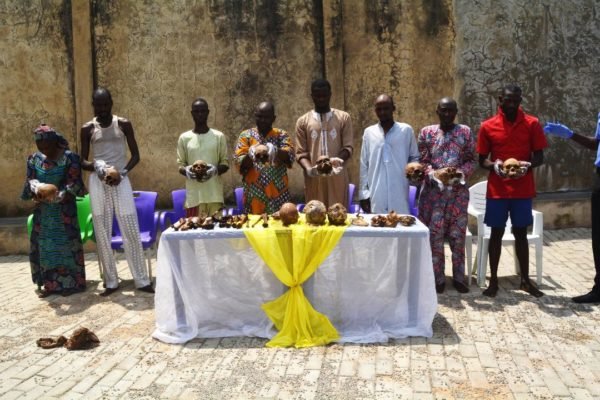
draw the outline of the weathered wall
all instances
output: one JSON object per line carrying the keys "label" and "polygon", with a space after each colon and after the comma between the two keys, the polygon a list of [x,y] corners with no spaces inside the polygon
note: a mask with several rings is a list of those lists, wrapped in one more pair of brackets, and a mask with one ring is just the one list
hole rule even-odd
{"label": "weathered wall", "polygon": [[[600,3],[596,0],[559,1],[551,0],[530,1],[506,0],[501,3],[491,0],[455,0],[454,12],[457,30],[456,50],[458,73],[457,90],[462,108],[461,117],[472,127],[477,128],[482,120],[496,112],[498,90],[504,83],[517,82],[523,87],[524,109],[545,121],[557,118],[583,134],[593,135],[597,113],[600,108],[600,46],[600,26],[599,22]],[[536,171],[538,191],[574,190],[590,188],[594,154],[569,141],[550,137],[549,148],[545,153],[547,163]]]}
{"label": "weathered wall", "polygon": [[[197,95],[207,98],[211,108],[210,125],[227,133],[231,153],[239,131],[253,125],[252,108],[263,99],[275,101],[278,117],[275,125],[293,132],[296,118],[312,107],[308,89],[312,79],[326,75],[333,85],[332,106],[350,111],[355,129],[355,156],[349,167],[353,182],[357,182],[360,145],[363,129],[376,121],[371,104],[378,93],[387,92],[397,100],[397,117],[417,129],[436,121],[435,104],[440,97],[453,94],[459,101],[459,120],[477,130],[481,121],[495,112],[497,89],[506,82],[519,82],[524,88],[524,108],[544,120],[557,117],[583,133],[592,133],[599,105],[600,37],[598,0],[559,2],[552,0],[494,2],[490,0],[387,0],[358,2],[353,0],[173,0],[168,2],[125,0],[5,0],[0,3],[0,93],[4,93],[0,117],[0,172],[7,189],[0,194],[0,216],[25,215],[29,205],[17,199],[23,180],[25,156],[36,148],[28,133],[43,119],[64,132],[77,150],[77,131],[82,117],[89,109],[91,82],[111,88],[115,103],[114,112],[131,118],[139,141],[142,161],[132,174],[135,189],[159,190],[159,207],[168,207],[170,190],[184,186],[184,178],[176,173],[175,146],[179,134],[191,128],[190,103]],[[588,189],[593,154],[568,142],[551,138],[546,165],[538,170],[538,189],[544,191]],[[296,198],[301,196],[303,183],[298,165],[291,172],[291,189]],[[232,169],[225,177],[227,198],[231,201],[233,187],[239,185],[240,176]],[[92,39],[84,38],[85,16],[91,20]]]}
{"label": "weathered wall", "polygon": [[[184,186],[184,178],[176,172],[176,145],[179,134],[194,127],[190,112],[192,100],[198,96],[206,97],[210,108],[209,125],[226,133],[231,154],[238,134],[253,125],[253,108],[263,100],[274,101],[278,118],[275,125],[293,133],[296,118],[310,108],[309,82],[321,74],[322,54],[317,12],[321,10],[320,2],[295,0],[284,2],[265,0],[251,2],[229,1],[173,1],[166,7],[157,2],[149,6],[137,1],[94,1],[97,84],[111,88],[115,104],[114,111],[131,119],[137,132],[142,160],[132,175],[135,188],[160,191],[162,203],[170,201],[170,191]],[[233,187],[239,186],[242,178],[233,168],[224,176],[226,197],[233,198]],[[296,188],[301,184],[299,167],[294,167],[292,183]]]}
{"label": "weathered wall", "polygon": [[71,143],[75,139],[73,105],[70,70],[71,59],[70,54],[70,1],[50,0],[43,1],[3,0],[0,4],[0,91],[1,95],[0,110],[0,177],[4,187],[0,196],[0,216],[11,216],[27,214],[31,208],[30,203],[19,200],[25,176],[27,155],[35,151],[35,143],[32,138],[32,130],[42,121],[57,127]]}
{"label": "weathered wall", "polygon": [[439,0],[360,2],[360,7],[354,0],[344,0],[343,5],[343,30],[338,41],[343,48],[344,62],[345,108],[352,115],[355,129],[355,154],[351,169],[354,183],[358,181],[359,156],[363,130],[378,121],[373,109],[373,103],[378,94],[385,93],[392,95],[395,101],[397,119],[411,125],[416,134],[421,127],[437,122],[435,107],[440,98],[453,95],[454,84],[453,39],[454,35],[451,17],[451,1]]}

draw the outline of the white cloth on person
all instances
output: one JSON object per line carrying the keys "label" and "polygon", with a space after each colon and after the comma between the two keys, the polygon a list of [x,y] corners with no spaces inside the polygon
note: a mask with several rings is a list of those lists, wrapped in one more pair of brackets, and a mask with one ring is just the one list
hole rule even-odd
{"label": "white cloth on person", "polygon": [[360,179],[359,200],[370,199],[372,213],[387,213],[393,210],[402,214],[409,214],[408,193],[409,183],[405,176],[405,167],[407,163],[419,160],[419,151],[412,127],[406,123],[395,122],[391,129],[385,135],[382,126],[378,123],[365,129],[363,137],[360,161]]}

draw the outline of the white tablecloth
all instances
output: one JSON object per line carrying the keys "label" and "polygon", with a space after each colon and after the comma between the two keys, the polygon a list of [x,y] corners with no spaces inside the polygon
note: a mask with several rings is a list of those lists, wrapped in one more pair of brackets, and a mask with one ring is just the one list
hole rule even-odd
{"label": "white tablecloth", "polygon": [[[410,336],[432,337],[432,322],[437,309],[437,296],[435,290],[428,229],[418,221],[414,226],[392,228],[348,227],[337,246],[309,280],[303,285],[306,296],[316,310],[328,316],[344,342],[384,342],[391,338],[400,338]],[[280,296],[286,289],[255,252],[240,229],[214,229],[179,232],[168,229],[162,235],[159,243],[155,307],[156,329],[152,336],[167,343],[183,343],[197,337],[255,336],[269,338],[276,333],[271,322],[262,310],[261,305]]]}

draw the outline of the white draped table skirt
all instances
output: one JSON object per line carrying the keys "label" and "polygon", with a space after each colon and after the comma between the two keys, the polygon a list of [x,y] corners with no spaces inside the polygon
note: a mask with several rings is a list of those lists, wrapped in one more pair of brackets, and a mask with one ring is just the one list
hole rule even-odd
{"label": "white draped table skirt", "polygon": [[[328,317],[341,335],[340,341],[360,343],[385,342],[390,338],[403,338],[409,336],[432,337],[432,322],[437,309],[437,302],[429,241],[429,230],[418,221],[414,226],[392,228],[348,227],[338,244],[315,273],[303,286],[306,296],[314,308]],[[237,336],[250,336],[271,338],[276,332],[271,322],[263,311],[261,305],[282,295],[287,289],[274,275],[269,268],[255,252],[240,230],[215,228],[215,230],[198,230],[179,232],[168,229],[162,234],[159,245],[155,305],[156,329],[152,336],[166,343],[184,343],[192,339]]]}

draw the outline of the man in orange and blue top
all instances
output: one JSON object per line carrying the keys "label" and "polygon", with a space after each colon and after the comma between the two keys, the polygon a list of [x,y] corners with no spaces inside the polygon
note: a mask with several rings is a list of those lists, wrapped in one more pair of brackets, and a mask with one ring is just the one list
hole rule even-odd
{"label": "man in orange and blue top", "polygon": [[[278,210],[285,203],[291,200],[289,191],[287,169],[292,167],[295,157],[294,149],[289,134],[285,131],[272,126],[276,118],[274,105],[269,102],[262,102],[256,108],[254,113],[256,126],[240,133],[235,149],[234,160],[242,177],[244,193],[244,207],[246,213],[257,214],[265,213],[270,214]],[[254,156],[254,151],[260,143],[268,147],[268,162],[262,162]]]}
{"label": "man in orange and blue top", "polygon": [[[488,287],[482,294],[493,298],[498,290],[498,281],[497,274],[504,232],[509,215],[512,223],[512,232],[515,238],[515,250],[521,273],[520,289],[540,298],[544,294],[529,280],[529,253],[527,235],[527,227],[533,223],[532,208],[532,200],[536,193],[532,169],[544,163],[543,150],[548,145],[538,118],[523,112],[520,106],[522,99],[522,91],[519,86],[511,84],[503,87],[499,100],[499,106],[497,114],[482,123],[478,134],[477,149],[480,167],[490,170],[487,187],[486,211],[484,221],[491,229],[489,253],[491,276]],[[503,162],[510,158],[519,160],[520,170],[514,177],[508,177],[503,170]]]}

